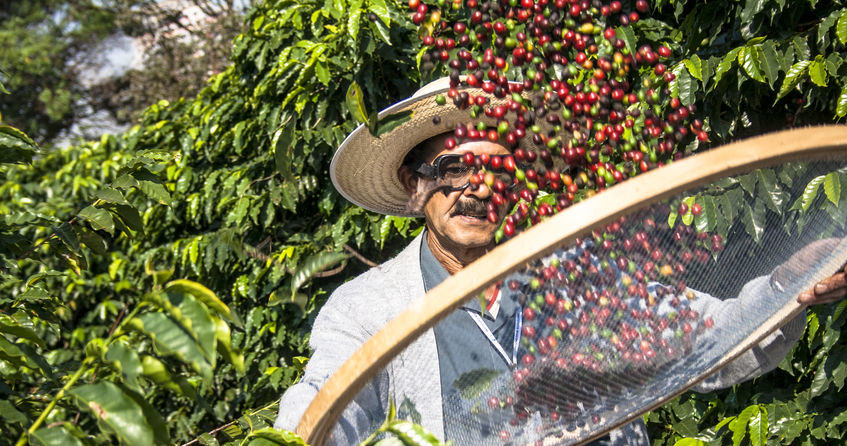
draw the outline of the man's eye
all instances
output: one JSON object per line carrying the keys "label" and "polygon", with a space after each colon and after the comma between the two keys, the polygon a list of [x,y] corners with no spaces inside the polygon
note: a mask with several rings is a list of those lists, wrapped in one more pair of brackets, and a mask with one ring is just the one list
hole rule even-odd
{"label": "man's eye", "polygon": [[460,177],[467,175],[470,171],[469,167],[462,164],[452,164],[454,165],[443,166],[442,173],[444,177],[451,177],[455,178]]}

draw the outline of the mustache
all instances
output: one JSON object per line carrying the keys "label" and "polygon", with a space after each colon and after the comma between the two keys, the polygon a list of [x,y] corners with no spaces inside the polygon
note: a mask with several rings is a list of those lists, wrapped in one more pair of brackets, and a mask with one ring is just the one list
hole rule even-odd
{"label": "mustache", "polygon": [[487,214],[487,209],[483,200],[473,197],[460,198],[455,204],[451,216],[460,215],[468,215],[481,216]]}

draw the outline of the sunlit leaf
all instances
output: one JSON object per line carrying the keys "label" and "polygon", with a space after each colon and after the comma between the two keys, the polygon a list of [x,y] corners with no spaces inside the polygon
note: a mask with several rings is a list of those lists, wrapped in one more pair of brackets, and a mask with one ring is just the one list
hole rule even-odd
{"label": "sunlit leaf", "polygon": [[98,424],[118,437],[122,443],[141,446],[154,444],[154,435],[153,430],[145,417],[141,407],[117,386],[107,381],[101,381],[94,384],[89,384],[74,388],[70,392],[75,398],[80,409],[88,412],[97,420]]}
{"label": "sunlit leaf", "polygon": [[847,9],[844,9],[838,19],[836,26],[836,35],[838,39],[841,44],[847,44]]}
{"label": "sunlit leaf", "polygon": [[316,274],[326,269],[334,266],[348,258],[346,254],[338,252],[324,252],[309,257],[299,266],[298,270],[294,273],[291,284],[291,290],[292,294],[296,293],[304,284]]}
{"label": "sunlit leaf", "polygon": [[212,378],[212,369],[204,354],[191,335],[182,328],[179,323],[170,318],[163,313],[156,312],[144,314],[129,321],[128,325],[149,336],[153,341],[157,351],[163,355],[172,355],[187,363],[206,380],[210,382]]}
{"label": "sunlit leaf", "polygon": [[829,201],[837,206],[840,200],[841,194],[841,182],[839,176],[837,172],[831,172],[825,176],[823,183],[824,187],[825,194]]}
{"label": "sunlit leaf", "polygon": [[347,107],[352,116],[360,125],[368,122],[369,113],[366,106],[361,87],[354,81],[349,85],[346,95],[346,101]]}
{"label": "sunlit leaf", "polygon": [[36,445],[51,446],[83,446],[84,444],[81,440],[75,437],[62,426],[55,426],[36,430],[30,437]]}
{"label": "sunlit leaf", "polygon": [[802,78],[806,73],[806,71],[811,62],[810,60],[802,60],[792,65],[788,71],[777,96],[777,100],[783,97],[798,85]]}

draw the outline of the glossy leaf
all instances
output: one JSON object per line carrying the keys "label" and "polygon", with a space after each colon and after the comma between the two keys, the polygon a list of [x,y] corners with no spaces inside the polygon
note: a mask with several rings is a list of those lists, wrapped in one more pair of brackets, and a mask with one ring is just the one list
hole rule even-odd
{"label": "glossy leaf", "polygon": [[841,197],[841,181],[839,176],[837,172],[831,172],[825,176],[823,183],[826,197],[837,207]]}
{"label": "glossy leaf", "polygon": [[757,46],[746,46],[741,49],[737,55],[739,64],[744,70],[750,78],[760,82],[765,82],[765,79],[759,67],[759,54]]}
{"label": "glossy leaf", "polygon": [[808,183],[803,192],[802,197],[801,206],[803,211],[807,211],[816,197],[818,193],[820,185],[825,181],[825,175],[822,175],[815,178]]}
{"label": "glossy leaf", "polygon": [[348,88],[346,96],[346,101],[347,107],[352,116],[358,123],[363,124],[368,122],[369,118],[369,113],[366,108],[362,90],[356,82],[352,82]]}
{"label": "glossy leaf", "polygon": [[816,59],[811,62],[808,68],[809,74],[811,79],[813,83],[821,87],[827,87],[827,75],[825,67],[821,57],[819,55]]}
{"label": "glossy leaf", "polygon": [[166,283],[164,290],[167,292],[171,292],[188,294],[194,297],[211,309],[215,311],[220,315],[231,321],[237,321],[235,316],[228,307],[218,298],[214,292],[201,284],[191,281],[183,279],[179,279]]}
{"label": "glossy leaf", "polygon": [[838,117],[842,117],[847,116],[847,86],[843,87],[839,96],[837,100],[835,115]]}
{"label": "glossy leaf", "polygon": [[88,206],[79,212],[78,216],[84,219],[90,223],[93,229],[98,230],[103,230],[114,236],[115,224],[110,213],[103,209],[97,208],[92,206]]}
{"label": "glossy leaf", "polygon": [[74,436],[62,426],[56,426],[37,429],[30,437],[33,441],[34,444],[45,446],[83,446],[84,444],[80,439]]}
{"label": "glossy leaf", "polygon": [[292,295],[298,291],[304,284],[316,274],[326,269],[334,266],[347,259],[347,255],[343,253],[333,252],[321,253],[311,256],[304,261],[292,277],[291,288]]}
{"label": "glossy leaf", "polygon": [[187,332],[175,321],[164,314],[159,312],[143,314],[139,317],[129,321],[130,326],[148,335],[153,341],[157,351],[164,355],[172,355],[187,363],[208,382],[212,380],[212,366],[207,360],[203,352],[191,335]]}
{"label": "glossy leaf", "polygon": [[783,97],[787,94],[799,84],[805,74],[807,69],[812,62],[808,60],[802,60],[792,65],[788,71],[777,96],[777,100]]}
{"label": "glossy leaf", "polygon": [[271,428],[264,428],[266,429],[261,429],[251,432],[247,439],[262,439],[271,442],[265,444],[269,444],[283,446],[306,446],[306,443],[298,436],[292,432],[283,430],[278,430]]}
{"label": "glossy leaf", "polygon": [[696,54],[687,59],[686,58],[683,62],[690,75],[698,80],[703,81],[702,70],[702,62],[700,58]]}
{"label": "glossy leaf", "polygon": [[152,428],[145,418],[144,413],[140,406],[117,386],[107,381],[102,381],[95,384],[84,385],[73,389],[69,392],[75,397],[79,407],[93,416],[99,424],[119,438],[123,444],[142,446],[154,444],[154,433]]}
{"label": "glossy leaf", "polygon": [[759,60],[761,69],[768,83],[772,88],[779,76],[780,65],[778,61],[780,56],[778,55],[776,47],[773,41],[770,40],[763,42],[760,48],[760,56]]}
{"label": "glossy leaf", "polygon": [[836,25],[836,35],[840,43],[843,45],[847,44],[847,9],[843,9]]}

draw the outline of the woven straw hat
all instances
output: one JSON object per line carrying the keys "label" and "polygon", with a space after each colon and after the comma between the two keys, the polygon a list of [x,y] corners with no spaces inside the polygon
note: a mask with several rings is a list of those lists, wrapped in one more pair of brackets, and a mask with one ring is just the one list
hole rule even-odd
{"label": "woven straw hat", "polygon": [[[335,187],[347,200],[368,210],[389,215],[417,217],[421,214],[410,214],[406,208],[409,198],[397,174],[404,158],[411,149],[429,138],[454,130],[457,124],[471,121],[468,110],[458,109],[449,100],[447,105],[436,104],[436,96],[440,94],[446,95],[449,89],[449,78],[444,77],[422,87],[411,97],[387,108],[378,114],[379,119],[406,111],[412,112],[409,120],[378,137],[373,136],[365,125],[360,125],[344,140],[334,155],[330,165],[330,177]],[[467,91],[471,96],[486,95],[492,104],[506,103],[506,99],[497,99],[478,88],[459,87],[458,91]],[[477,119],[493,125],[497,122],[481,113]]]}

